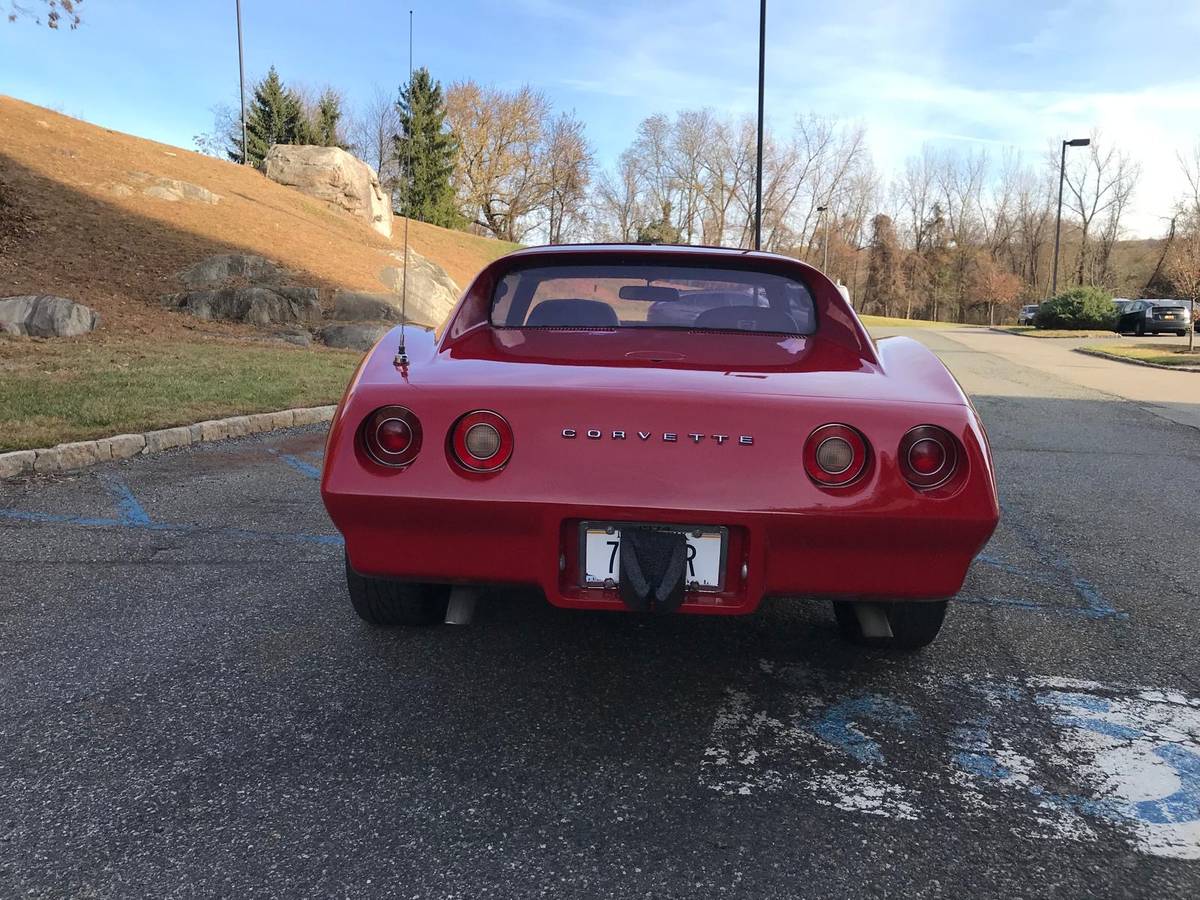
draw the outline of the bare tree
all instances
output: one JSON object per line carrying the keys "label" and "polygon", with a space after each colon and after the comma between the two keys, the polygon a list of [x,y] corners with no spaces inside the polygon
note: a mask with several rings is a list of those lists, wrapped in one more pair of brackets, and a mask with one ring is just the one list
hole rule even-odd
{"label": "bare tree", "polygon": [[390,196],[394,195],[400,171],[395,154],[396,138],[401,128],[396,95],[376,83],[370,96],[352,117],[349,126],[349,139],[357,155],[376,170],[383,190]]}
{"label": "bare tree", "polygon": [[[1080,242],[1076,266],[1076,282],[1081,285],[1088,283],[1103,283],[1107,269],[1112,242],[1120,232],[1120,221],[1140,175],[1140,166],[1127,155],[1113,146],[1105,146],[1098,131],[1092,131],[1089,153],[1075,157],[1065,169],[1066,196],[1064,201],[1069,211],[1077,217]],[[1102,230],[1098,255],[1092,248],[1093,230],[1098,224]],[[1052,164],[1057,168],[1060,162],[1056,154]]]}
{"label": "bare tree", "polygon": [[1010,251],[1010,266],[1026,283],[1026,297],[1042,297],[1049,286],[1048,278],[1043,289],[1042,263],[1049,250],[1054,220],[1052,179],[1044,172],[1038,172],[1031,168],[1022,168],[1015,187],[1014,228]]}
{"label": "bare tree", "polygon": [[906,160],[904,170],[899,179],[896,189],[899,205],[902,210],[910,244],[918,254],[926,248],[926,230],[936,193],[936,180],[937,158],[931,146],[925,144],[919,156],[910,157]]}
{"label": "bare tree", "polygon": [[460,147],[455,173],[455,184],[463,213],[470,222],[498,238],[518,242],[540,224],[531,214],[545,206],[545,178],[541,170],[544,127],[550,109],[545,96],[527,86],[511,92],[466,81],[453,84],[446,93],[447,119]]}
{"label": "bare tree", "polygon": [[198,152],[224,160],[237,150],[237,146],[232,139],[233,134],[240,131],[240,120],[236,111],[228,103],[218,103],[210,109],[213,115],[213,126],[211,131],[193,136],[193,142]]}
{"label": "bare tree", "polygon": [[[736,122],[718,122],[714,127],[713,140],[708,143],[702,163],[702,181],[703,185],[701,242],[708,245],[726,245],[730,243],[730,233],[733,228],[738,231],[737,246],[744,246],[748,230],[745,217],[748,200],[744,207],[739,201],[751,195],[754,177],[756,125],[752,119],[746,117]],[[741,228],[734,222],[739,208],[743,209]]]}
{"label": "bare tree", "polygon": [[541,168],[545,182],[542,189],[548,217],[547,228],[548,242],[552,244],[562,243],[565,236],[583,225],[586,213],[585,208],[593,164],[593,154],[585,135],[583,122],[571,114],[563,113],[548,127]]}
{"label": "bare tree", "polygon": [[704,183],[705,161],[713,134],[714,116],[708,109],[679,112],[672,127],[668,149],[667,164],[670,170],[678,197],[679,227],[685,242],[691,244],[702,230],[702,209],[706,188]]}
{"label": "bare tree", "polygon": [[670,146],[672,138],[672,126],[668,117],[661,113],[642,120],[638,127],[636,137],[629,150],[637,164],[646,199],[647,205],[657,210],[679,208],[676,202],[677,182],[670,155]]}
{"label": "bare tree", "polygon": [[612,240],[620,242],[633,242],[646,219],[642,206],[642,188],[638,163],[630,152],[626,151],[621,155],[615,172],[602,171],[593,193],[594,223],[597,237],[603,240]]}
{"label": "bare tree", "polygon": [[[1174,243],[1167,267],[1169,275],[1180,298],[1190,301],[1193,323],[1195,319],[1195,313],[1200,296],[1200,222],[1192,218],[1187,229]],[[1189,352],[1194,351],[1195,330],[1194,326],[1188,330],[1189,338]]]}
{"label": "bare tree", "polygon": [[[64,22],[74,31],[82,22],[79,9],[84,0],[34,0],[34,5],[44,9],[45,23],[50,29],[59,29]],[[32,18],[38,25],[43,24],[42,16],[37,10],[31,9],[28,3],[9,0],[8,22],[13,22],[20,18]]]}
{"label": "bare tree", "polygon": [[1200,223],[1200,142],[1196,142],[1186,156],[1181,152],[1176,154],[1188,185],[1188,194],[1184,201],[1185,209]]}

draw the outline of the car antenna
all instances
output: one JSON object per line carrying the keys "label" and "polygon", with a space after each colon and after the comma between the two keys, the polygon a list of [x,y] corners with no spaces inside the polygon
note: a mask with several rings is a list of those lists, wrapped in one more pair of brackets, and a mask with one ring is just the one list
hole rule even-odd
{"label": "car antenna", "polygon": [[413,12],[410,8],[409,15],[409,65],[408,94],[408,123],[406,173],[404,189],[404,228],[402,274],[402,305],[399,346],[393,364],[400,367],[408,367],[409,360],[406,350],[406,328],[407,272],[409,260],[409,220],[411,216],[412,154],[414,116],[412,106],[413,94]]}
{"label": "car antenna", "polygon": [[764,125],[765,42],[766,38],[766,16],[767,0],[760,0],[759,35],[757,130],[754,224],[754,250],[761,251],[763,159]]}

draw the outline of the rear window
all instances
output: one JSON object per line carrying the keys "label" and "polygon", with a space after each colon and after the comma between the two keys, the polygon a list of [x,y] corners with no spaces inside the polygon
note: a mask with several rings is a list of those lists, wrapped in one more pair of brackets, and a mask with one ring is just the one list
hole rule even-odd
{"label": "rear window", "polygon": [[533,267],[509,273],[498,285],[492,300],[491,324],[498,327],[551,328],[674,328],[806,335],[815,332],[816,322],[812,296],[804,283],[782,276],[739,270],[647,265]]}

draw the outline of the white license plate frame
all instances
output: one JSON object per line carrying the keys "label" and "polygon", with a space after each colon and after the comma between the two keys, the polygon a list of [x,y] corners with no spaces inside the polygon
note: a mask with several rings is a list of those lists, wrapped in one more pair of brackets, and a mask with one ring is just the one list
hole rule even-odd
{"label": "white license plate frame", "polygon": [[[729,539],[729,527],[636,522],[586,521],[579,525],[579,580],[581,587],[588,589],[605,588],[610,580],[613,586],[619,583],[619,543],[615,547],[610,544],[614,536],[619,541],[620,529],[625,528],[649,528],[684,533],[690,546],[697,546],[696,555],[689,558],[689,566],[696,559],[703,559],[705,568],[712,555],[711,542],[718,541],[715,583],[706,577],[696,589],[690,587],[693,580],[689,577],[689,589],[707,593],[719,593],[724,591]],[[589,533],[602,535],[610,557],[606,565],[589,568]]]}

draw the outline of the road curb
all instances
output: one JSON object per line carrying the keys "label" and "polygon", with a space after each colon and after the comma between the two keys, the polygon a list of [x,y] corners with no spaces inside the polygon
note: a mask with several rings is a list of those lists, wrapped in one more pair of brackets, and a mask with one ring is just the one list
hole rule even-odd
{"label": "road curb", "polygon": [[310,407],[238,416],[140,433],[118,435],[94,440],[60,444],[54,447],[0,453],[0,481],[36,474],[48,474],[80,470],[99,463],[160,452],[164,450],[276,430],[330,421],[336,408],[332,406]]}
{"label": "road curb", "polygon": [[1002,327],[988,326],[987,330],[1016,337],[1023,337],[1041,340],[1102,339],[1118,339],[1124,336],[1116,333],[1100,333],[1089,331],[1082,331],[1074,334],[1052,335],[1039,335],[1033,332],[1016,332]]}
{"label": "road curb", "polygon": [[1169,366],[1138,359],[1119,356],[1085,348],[1074,348],[1074,352],[1095,357],[1128,364],[1154,368],[1169,371],[1200,374],[1200,368],[1187,368],[1175,366]]}

